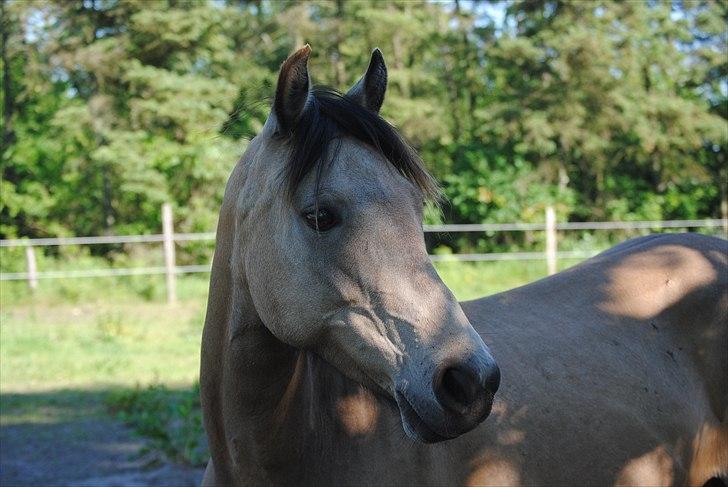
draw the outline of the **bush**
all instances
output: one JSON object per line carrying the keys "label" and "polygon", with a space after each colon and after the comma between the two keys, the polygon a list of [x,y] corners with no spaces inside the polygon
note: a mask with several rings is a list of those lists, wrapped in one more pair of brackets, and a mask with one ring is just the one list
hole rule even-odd
{"label": "bush", "polygon": [[161,451],[173,461],[194,466],[204,466],[209,456],[202,423],[202,415],[199,394],[199,384],[195,384],[192,388],[183,390],[172,390],[163,385],[152,385],[145,388],[138,387],[114,392],[107,397],[106,402],[111,412],[133,428],[136,433],[150,440],[150,448]]}

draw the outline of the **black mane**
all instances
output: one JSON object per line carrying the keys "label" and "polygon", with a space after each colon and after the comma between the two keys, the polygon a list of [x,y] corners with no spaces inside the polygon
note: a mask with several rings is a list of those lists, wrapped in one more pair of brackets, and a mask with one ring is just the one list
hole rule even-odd
{"label": "black mane", "polygon": [[392,126],[377,114],[365,108],[345,95],[328,88],[315,87],[311,92],[305,109],[291,134],[282,134],[288,141],[290,148],[288,163],[285,170],[285,176],[289,197],[293,194],[306,175],[315,167],[317,189],[325,165],[335,158],[338,147],[334,147],[334,152],[329,152],[332,141],[343,136],[350,136],[376,149],[405,177],[418,187],[426,198],[437,199],[438,187],[433,177],[427,172],[422,161],[416,152],[409,146]]}

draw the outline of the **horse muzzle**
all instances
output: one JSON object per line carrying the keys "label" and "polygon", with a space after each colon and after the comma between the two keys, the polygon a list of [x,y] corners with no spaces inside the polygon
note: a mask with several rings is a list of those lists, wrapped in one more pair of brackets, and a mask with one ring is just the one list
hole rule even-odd
{"label": "horse muzzle", "polygon": [[489,353],[482,353],[458,362],[453,362],[435,369],[429,379],[419,374],[422,380],[408,379],[406,373],[399,379],[395,387],[395,398],[398,405],[404,430],[411,438],[428,443],[441,441],[457,437],[471,430],[485,420],[490,413],[495,395],[500,384],[500,369]]}

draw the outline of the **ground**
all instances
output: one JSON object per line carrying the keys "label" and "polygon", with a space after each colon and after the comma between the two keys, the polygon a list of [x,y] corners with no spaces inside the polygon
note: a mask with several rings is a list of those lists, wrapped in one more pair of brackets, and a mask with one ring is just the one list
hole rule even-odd
{"label": "ground", "polygon": [[39,303],[2,306],[0,337],[0,483],[3,487],[16,485],[171,486],[199,485],[203,468],[181,465],[185,458],[175,458],[175,463],[157,447],[159,442],[139,435],[136,427],[126,425],[109,404],[109,398],[148,384],[161,383],[189,389],[197,376],[203,300],[189,300],[170,307],[163,303],[126,302],[112,303],[106,302],[48,305]]}
{"label": "ground", "polygon": [[6,396],[2,401],[15,413],[3,414],[3,423],[0,427],[0,483],[4,486],[28,485],[37,486],[71,485],[78,486],[197,486],[201,481],[203,469],[174,464],[158,453],[148,450],[146,441],[108,414],[103,400],[104,392],[40,393],[33,398],[36,406],[26,414],[22,404],[29,402],[27,397],[20,398],[15,395]]}
{"label": "ground", "polygon": [[[102,279],[43,281],[35,292],[29,293],[24,282],[0,284],[0,485],[172,486],[199,485],[207,456],[196,388],[199,366],[199,352],[208,276],[187,277],[178,281],[179,302],[171,305],[163,302],[164,284],[160,277],[144,281],[141,276],[126,280]],[[545,264],[512,262],[472,264],[448,262],[437,265],[442,278],[459,299],[469,299],[511,288],[545,275]]]}

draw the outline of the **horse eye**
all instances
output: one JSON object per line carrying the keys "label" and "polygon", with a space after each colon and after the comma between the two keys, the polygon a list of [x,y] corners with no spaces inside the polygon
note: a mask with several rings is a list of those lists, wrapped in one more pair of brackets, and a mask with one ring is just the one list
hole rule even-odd
{"label": "horse eye", "polygon": [[332,211],[325,209],[319,209],[318,211],[314,210],[305,212],[303,215],[308,226],[315,230],[324,232],[329,230],[339,223],[335,215]]}

